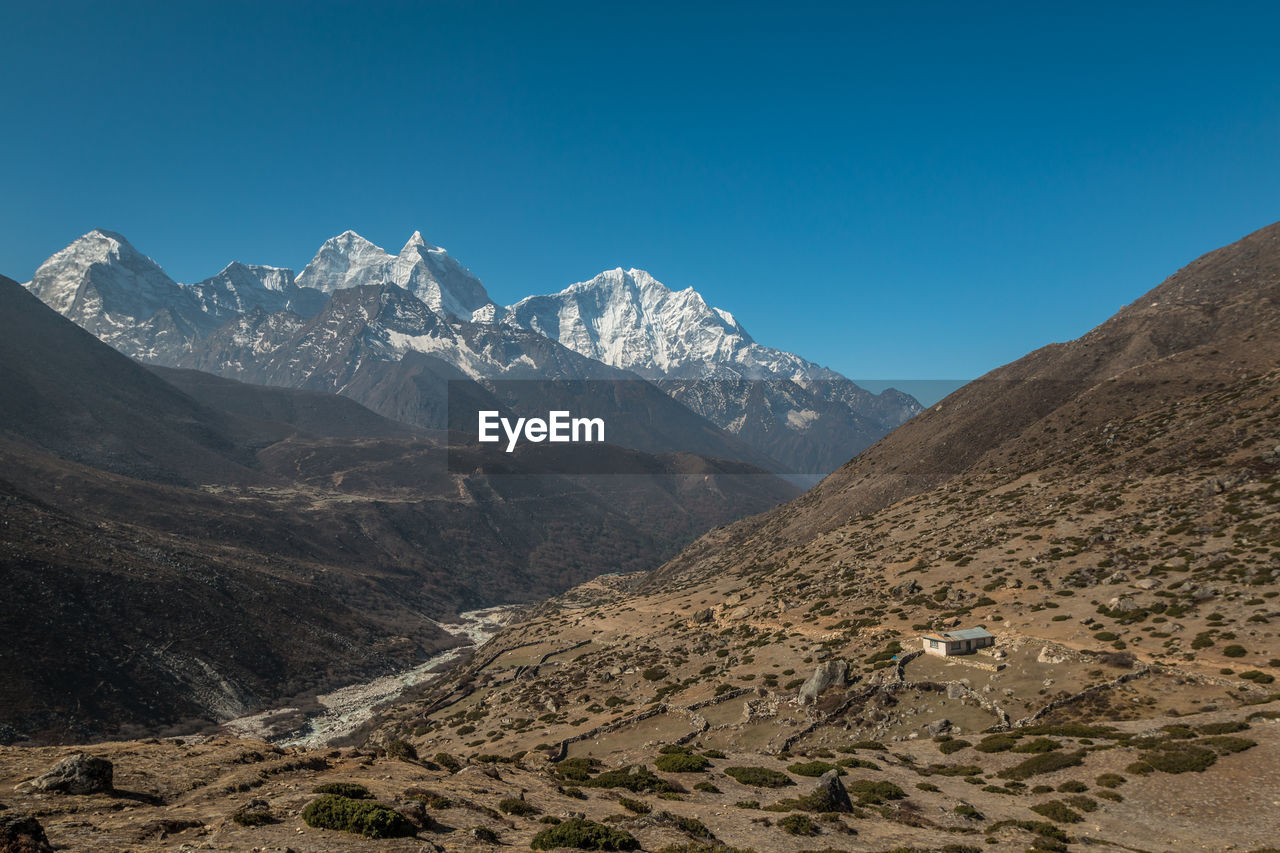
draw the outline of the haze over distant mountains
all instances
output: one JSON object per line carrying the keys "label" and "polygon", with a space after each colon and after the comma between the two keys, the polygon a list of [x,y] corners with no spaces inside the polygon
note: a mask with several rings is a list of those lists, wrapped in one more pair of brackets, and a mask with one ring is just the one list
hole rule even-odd
{"label": "haze over distant mountains", "polygon": [[708,305],[693,288],[674,292],[642,270],[611,270],[552,295],[532,296],[504,309],[492,301],[481,282],[443,249],[429,244],[416,231],[396,256],[350,230],[325,242],[299,275],[285,268],[231,263],[218,274],[192,284],[177,283],[119,234],[95,229],[45,261],[25,286],[45,303],[122,352],[153,364],[193,368],[255,383],[344,393],[389,417],[432,428],[447,426],[443,389],[449,380],[645,380],[666,394],[639,393],[643,404],[677,421],[687,420],[662,399],[675,400],[710,423],[690,430],[689,446],[654,448],[634,434],[621,443],[641,449],[680,449],[744,460],[786,474],[825,474],[922,410],[913,398],[892,389],[873,395],[837,373],[790,353],[757,344],[729,312]]}

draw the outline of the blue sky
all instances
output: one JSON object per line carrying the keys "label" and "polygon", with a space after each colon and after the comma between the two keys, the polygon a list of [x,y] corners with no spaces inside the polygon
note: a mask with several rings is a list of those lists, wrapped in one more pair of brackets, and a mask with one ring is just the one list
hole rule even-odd
{"label": "blue sky", "polygon": [[760,342],[795,351],[854,377],[943,378],[975,376],[1043,344],[1079,335],[1200,254],[1280,218],[1280,6],[1274,3],[751,3],[303,2],[29,3],[0,0],[0,193],[0,272],[25,281],[42,259],[94,226],[120,231],[180,280],[202,279],[233,259],[301,268],[324,239],[351,227],[394,252],[415,228],[473,268],[500,303],[559,288],[614,266],[643,267],[673,288],[693,287],[740,319]]}

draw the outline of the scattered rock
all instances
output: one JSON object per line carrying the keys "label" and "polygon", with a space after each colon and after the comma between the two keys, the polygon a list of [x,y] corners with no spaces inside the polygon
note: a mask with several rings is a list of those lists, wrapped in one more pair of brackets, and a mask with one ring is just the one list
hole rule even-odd
{"label": "scattered rock", "polygon": [[1144,590],[1149,590],[1157,588],[1162,585],[1161,581],[1155,578],[1148,577],[1135,581],[1133,584],[1134,587]]}
{"label": "scattered rock", "polygon": [[926,728],[927,733],[931,736],[937,736],[945,733],[951,730],[952,726],[950,720],[943,718],[929,723]]}
{"label": "scattered rock", "polygon": [[899,599],[906,598],[920,591],[922,589],[915,579],[908,579],[900,583],[890,589],[890,594]]}
{"label": "scattered rock", "polygon": [[819,812],[851,812],[853,808],[851,800],[844,785],[841,781],[836,770],[829,770],[821,776],[817,785],[811,793],[804,798],[806,808]]}
{"label": "scattered rock", "polygon": [[813,674],[799,689],[799,698],[802,703],[814,702],[820,694],[830,687],[841,687],[847,685],[848,663],[844,660],[833,660],[824,663],[816,667]]}
{"label": "scattered rock", "polygon": [[30,784],[35,791],[56,792],[71,794],[89,794],[113,791],[113,766],[111,762],[85,753],[78,753],[55,764],[50,770],[33,780]]}
{"label": "scattered rock", "polygon": [[1136,610],[1137,606],[1134,598],[1129,595],[1122,595],[1112,598],[1108,603],[1108,607],[1113,610],[1124,612]]}
{"label": "scattered rock", "polygon": [[17,815],[9,816],[0,815],[0,853],[53,853],[53,848],[50,844],[40,823],[35,817]]}
{"label": "scattered rock", "polygon": [[692,616],[692,621],[696,624],[705,624],[713,621],[713,613],[710,608],[705,608],[696,612]]}

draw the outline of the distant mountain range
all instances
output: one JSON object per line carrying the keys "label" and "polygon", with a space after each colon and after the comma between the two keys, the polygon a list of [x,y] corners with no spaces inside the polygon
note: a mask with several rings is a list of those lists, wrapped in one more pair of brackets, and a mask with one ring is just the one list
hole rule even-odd
{"label": "distant mountain range", "polygon": [[[633,404],[688,427],[663,437],[678,443],[657,447],[642,429],[625,430],[610,439],[642,450],[684,450],[746,461],[783,474],[825,474],[921,411],[916,400],[893,389],[873,395],[839,374],[791,354],[757,344],[729,312],[710,306],[695,290],[672,291],[642,270],[611,270],[552,295],[531,296],[506,309],[494,303],[479,280],[441,248],[428,244],[417,231],[395,256],[350,230],[325,242],[300,275],[284,268],[233,263],[216,275],[194,284],[177,283],[119,234],[97,230],[83,236],[42,264],[26,287],[48,305],[124,353],[149,363],[196,369],[254,383],[344,393],[386,416],[429,428],[447,427],[444,384],[451,380],[575,380],[641,381],[655,392],[638,391]],[[538,409],[541,399],[506,400],[506,405]],[[676,412],[671,399],[706,421]]]}
{"label": "distant mountain range", "polygon": [[[546,446],[522,446],[495,470],[477,453],[451,472],[445,457],[471,450],[445,448],[437,434],[376,414],[348,397],[317,390],[254,385],[201,372],[141,364],[113,350],[44,305],[14,281],[0,277],[0,573],[6,580],[0,635],[21,640],[0,646],[0,745],[15,737],[90,739],[132,725],[189,730],[276,701],[411,666],[454,640],[432,621],[473,607],[534,601],[604,572],[651,569],[697,535],[795,496],[797,489],[749,464],[684,453],[651,454],[602,445],[598,466],[631,476],[610,478],[564,475]],[[384,287],[364,286],[343,290],[325,309],[333,315],[378,307]],[[694,422],[699,418],[651,387],[653,396]]]}

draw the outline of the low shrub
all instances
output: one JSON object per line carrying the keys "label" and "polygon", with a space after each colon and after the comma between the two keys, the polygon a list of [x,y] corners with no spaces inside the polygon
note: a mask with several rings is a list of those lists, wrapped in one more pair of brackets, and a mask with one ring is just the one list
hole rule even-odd
{"label": "low shrub", "polygon": [[1203,738],[1199,743],[1209,746],[1220,755],[1226,755],[1241,752],[1256,746],[1257,742],[1252,739],[1228,735],[1222,735]]}
{"label": "low shrub", "polygon": [[637,793],[675,793],[680,789],[658,776],[640,764],[628,767],[604,772],[582,783],[585,787],[602,788],[621,788]]}
{"label": "low shrub", "polygon": [[328,783],[317,786],[312,789],[313,793],[322,794],[331,794],[353,799],[372,799],[372,794],[365,786],[355,783],[336,782]]}
{"label": "low shrub", "polygon": [[619,799],[619,805],[631,812],[635,814],[646,815],[652,811],[652,807],[649,804],[639,800],[624,797]]}
{"label": "low shrub", "polygon": [[694,790],[707,793],[717,794],[721,793],[720,789],[712,783],[708,781],[701,781],[694,785]]}
{"label": "low shrub", "polygon": [[389,742],[386,746],[386,754],[390,757],[405,761],[415,761],[419,758],[415,747],[410,743],[401,739],[397,739]]}
{"label": "low shrub", "polygon": [[1067,793],[1082,793],[1088,790],[1088,786],[1082,782],[1075,780],[1069,780],[1060,784],[1057,789],[1058,792]]}
{"label": "low shrub", "polygon": [[1096,811],[1099,807],[1098,803],[1089,796],[1081,795],[1077,795],[1066,798],[1064,801],[1069,806],[1081,812],[1090,813]]}
{"label": "low shrub", "polygon": [[636,850],[640,843],[628,832],[582,818],[569,818],[556,825],[549,826],[536,834],[529,844],[532,850],[551,850],[559,848],[570,848],[584,850],[623,851]]}
{"label": "low shrub", "polygon": [[798,762],[787,767],[788,771],[796,775],[808,777],[819,777],[832,770],[839,770],[838,766],[822,761],[811,761],[809,762]]}
{"label": "low shrub", "polygon": [[1011,751],[1017,753],[1040,754],[1051,752],[1060,749],[1062,746],[1060,742],[1048,738],[1040,737],[1032,740],[1021,742],[1013,747]]}
{"label": "low shrub", "polygon": [[433,761],[443,767],[451,773],[456,772],[461,769],[462,765],[454,756],[444,752],[438,752],[433,757]]}
{"label": "low shrub", "polygon": [[973,745],[970,742],[962,739],[953,739],[939,743],[938,746],[940,752],[945,755],[949,755]]}
{"label": "low shrub", "polygon": [[1055,751],[1031,756],[1018,764],[1000,771],[996,774],[1001,778],[1021,781],[1033,776],[1083,764],[1084,751],[1070,752]]}
{"label": "low shrub", "polygon": [[1007,751],[1016,746],[1018,742],[1016,738],[1003,734],[995,734],[983,738],[974,748],[980,752],[989,753],[993,753]]}
{"label": "low shrub", "polygon": [[499,810],[507,814],[515,816],[531,816],[540,813],[540,810],[532,804],[522,799],[512,797],[502,799],[498,802],[497,806]]}
{"label": "low shrub", "polygon": [[655,766],[659,771],[676,773],[695,772],[704,772],[710,765],[710,761],[701,755],[685,752],[672,752],[659,756],[655,761]]}
{"label": "low shrub", "polygon": [[777,822],[778,827],[792,835],[809,837],[818,835],[820,830],[817,824],[806,815],[797,813],[788,815]]}
{"label": "low shrub", "polygon": [[985,820],[985,816],[977,809],[971,805],[965,803],[961,803],[954,808],[954,813],[969,820],[981,821]]}
{"label": "low shrub", "polygon": [[1125,776],[1115,773],[1104,773],[1095,778],[1095,783],[1100,787],[1112,789],[1116,788],[1124,784],[1127,780]]}
{"label": "low shrub", "polygon": [[906,798],[906,793],[897,785],[888,781],[856,780],[845,785],[848,792],[860,805],[876,805],[883,804],[891,800],[898,800]]}
{"label": "low shrub", "polygon": [[1138,760],[1128,767],[1129,772],[1145,775],[1155,771],[1171,774],[1178,774],[1188,772],[1202,772],[1215,763],[1217,755],[1213,749],[1186,743],[1178,743],[1141,753]]}
{"label": "low shrub", "polygon": [[724,769],[724,773],[742,784],[755,787],[770,788],[777,788],[796,784],[793,780],[784,773],[767,768],[757,767],[729,767]]}
{"label": "low shrub", "polygon": [[566,758],[555,765],[554,771],[557,777],[564,781],[575,782],[579,783],[588,781],[591,777],[593,772],[600,766],[596,760],[589,758]]}
{"label": "low shrub", "polygon": [[371,838],[411,837],[416,835],[416,828],[405,816],[391,808],[365,800],[359,800],[332,794],[327,794],[305,806],[302,814],[303,820],[308,826],[349,832]]}
{"label": "low shrub", "polygon": [[1032,811],[1057,823],[1077,823],[1083,821],[1083,817],[1065,803],[1055,800],[1037,804],[1031,807]]}

